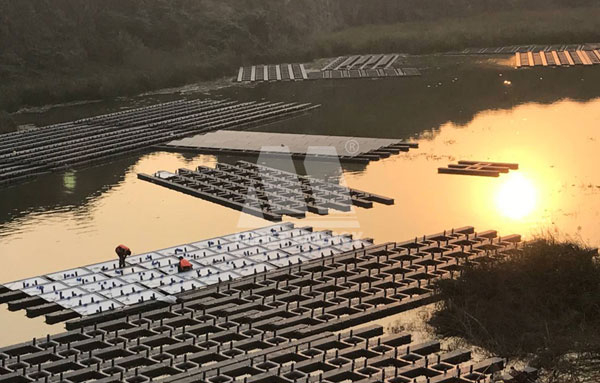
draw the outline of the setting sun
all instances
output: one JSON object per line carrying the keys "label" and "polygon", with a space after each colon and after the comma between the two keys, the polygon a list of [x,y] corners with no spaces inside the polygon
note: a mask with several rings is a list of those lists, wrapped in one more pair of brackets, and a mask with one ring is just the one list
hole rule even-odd
{"label": "setting sun", "polygon": [[524,218],[532,212],[536,206],[537,194],[535,186],[528,178],[517,172],[508,174],[499,189],[496,195],[496,205],[501,214],[509,218],[517,220]]}

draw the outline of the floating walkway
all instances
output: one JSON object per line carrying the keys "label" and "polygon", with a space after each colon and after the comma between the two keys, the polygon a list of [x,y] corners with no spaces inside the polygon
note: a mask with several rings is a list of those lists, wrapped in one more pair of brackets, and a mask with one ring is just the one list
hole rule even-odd
{"label": "floating walkway", "polygon": [[459,161],[458,164],[451,164],[446,168],[438,168],[438,173],[443,174],[468,175],[494,177],[498,177],[502,173],[508,173],[510,169],[515,170],[519,169],[519,164],[507,163],[503,163],[480,161]]}
{"label": "floating walkway", "polygon": [[370,209],[374,202],[389,205],[394,203],[393,199],[345,187],[325,181],[239,160],[236,165],[218,163],[215,168],[200,166],[195,170],[180,169],[175,173],[160,171],[152,175],[138,174],[138,178],[150,182],[259,217],[272,221],[281,221],[284,215],[295,217],[305,217],[307,211],[315,214],[326,215],[330,209],[350,211],[353,205]]}
{"label": "floating walkway", "polygon": [[[383,335],[384,329],[378,325],[355,327],[429,303],[435,299],[432,282],[440,278],[450,278],[459,274],[465,263],[476,263],[519,251],[519,235],[500,238],[495,231],[476,233],[471,226],[405,242],[374,245],[227,281],[178,295],[179,303],[159,308],[144,308],[143,304],[137,305],[137,311],[114,310],[122,316],[101,314],[72,321],[67,324],[71,331],[0,349],[0,382],[28,382],[38,380],[53,382],[146,382],[151,381],[217,383],[221,382],[272,383],[314,382],[335,383],[346,381],[371,383],[426,382],[450,382],[473,383],[489,380],[493,374],[507,377],[503,358],[473,360],[469,350],[442,351],[439,341],[415,341],[409,333]],[[527,367],[526,372],[534,380],[537,372]]]}
{"label": "floating walkway", "polygon": [[228,100],[182,100],[88,118],[31,130],[0,135],[0,186],[31,178],[41,174],[73,167],[104,161],[130,153],[147,149],[155,145],[191,135],[221,129],[246,127],[270,122],[307,112],[319,106],[308,104],[257,102],[242,103]]}
{"label": "floating walkway", "polygon": [[210,154],[278,156],[291,157],[296,159],[313,158],[325,160],[329,159],[347,162],[367,163],[371,161],[389,157],[390,155],[408,151],[412,148],[418,148],[418,144],[401,140],[360,137],[332,136],[257,132],[253,131],[238,131],[222,130],[173,141],[157,147],[160,149],[181,152],[190,152]]}
{"label": "floating walkway", "polygon": [[[288,223],[177,246],[126,258],[127,267],[123,269],[118,268],[118,259],[9,283],[3,285],[0,303],[7,303],[10,311],[26,309],[29,318],[47,314],[47,322],[59,322],[76,317],[105,312],[143,302],[169,302],[168,296],[257,273],[304,262],[326,255],[331,255],[370,245],[369,241],[353,240],[351,236],[335,236],[326,231],[312,232],[311,228],[294,228],[293,224]],[[178,256],[184,255],[194,267],[193,272],[177,273]]]}

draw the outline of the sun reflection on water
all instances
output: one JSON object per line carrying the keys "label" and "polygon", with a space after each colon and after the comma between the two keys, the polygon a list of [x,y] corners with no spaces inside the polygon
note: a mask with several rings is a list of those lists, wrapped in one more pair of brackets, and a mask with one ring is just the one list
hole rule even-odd
{"label": "sun reflection on water", "polygon": [[498,189],[495,196],[496,206],[502,216],[516,220],[520,220],[531,214],[535,209],[537,202],[537,191],[534,183],[520,172],[512,172],[507,175]]}

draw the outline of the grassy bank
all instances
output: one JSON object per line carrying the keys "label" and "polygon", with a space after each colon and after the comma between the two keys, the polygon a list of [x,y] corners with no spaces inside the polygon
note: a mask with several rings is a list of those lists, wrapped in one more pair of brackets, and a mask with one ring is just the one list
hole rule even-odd
{"label": "grassy bank", "polygon": [[600,377],[600,275],[600,265],[596,253],[585,247],[574,243],[558,242],[551,238],[538,240],[526,246],[521,253],[508,258],[468,268],[460,279],[441,281],[438,285],[442,300],[440,309],[429,322],[442,336],[459,336],[502,357],[530,359],[532,365],[545,369],[546,382],[596,382]]}
{"label": "grassy bank", "polygon": [[3,111],[0,111],[0,134],[2,133],[6,133],[11,132],[16,130],[16,126],[14,122],[9,114]]}
{"label": "grassy bank", "polygon": [[459,18],[445,19],[413,23],[402,23],[390,25],[370,25],[343,30],[320,37],[317,42],[320,54],[333,55],[351,53],[398,52],[419,53],[442,52],[463,49],[467,47],[490,47],[520,44],[538,44],[595,42],[600,41],[600,30],[597,26],[600,15],[600,7],[562,9],[526,11],[519,10]]}
{"label": "grassy bank", "polygon": [[[234,75],[238,66],[259,63],[295,62],[342,54],[374,52],[397,52],[426,53],[453,50],[473,46],[493,46],[523,43],[600,42],[600,31],[595,26],[600,18],[600,7],[569,7],[563,2],[553,3],[541,2],[505,4],[461,1],[450,7],[444,1],[393,3],[380,0],[376,2],[304,0],[292,3],[247,1],[246,7],[233,0],[181,1],[91,2],[81,8],[72,0],[24,0],[0,4],[0,110],[13,112],[22,107],[137,94],[141,92]],[[403,21],[396,24],[385,24],[391,20]],[[511,8],[510,12],[498,10]]]}

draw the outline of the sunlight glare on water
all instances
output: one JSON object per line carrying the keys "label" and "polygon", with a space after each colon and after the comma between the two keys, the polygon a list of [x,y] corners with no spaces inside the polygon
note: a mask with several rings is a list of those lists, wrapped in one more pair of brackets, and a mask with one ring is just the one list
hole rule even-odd
{"label": "sunlight glare on water", "polygon": [[536,187],[529,178],[525,177],[522,173],[516,172],[510,172],[506,177],[498,188],[496,196],[496,205],[501,214],[507,217],[515,220],[519,220],[531,214],[536,207],[537,193]]}

